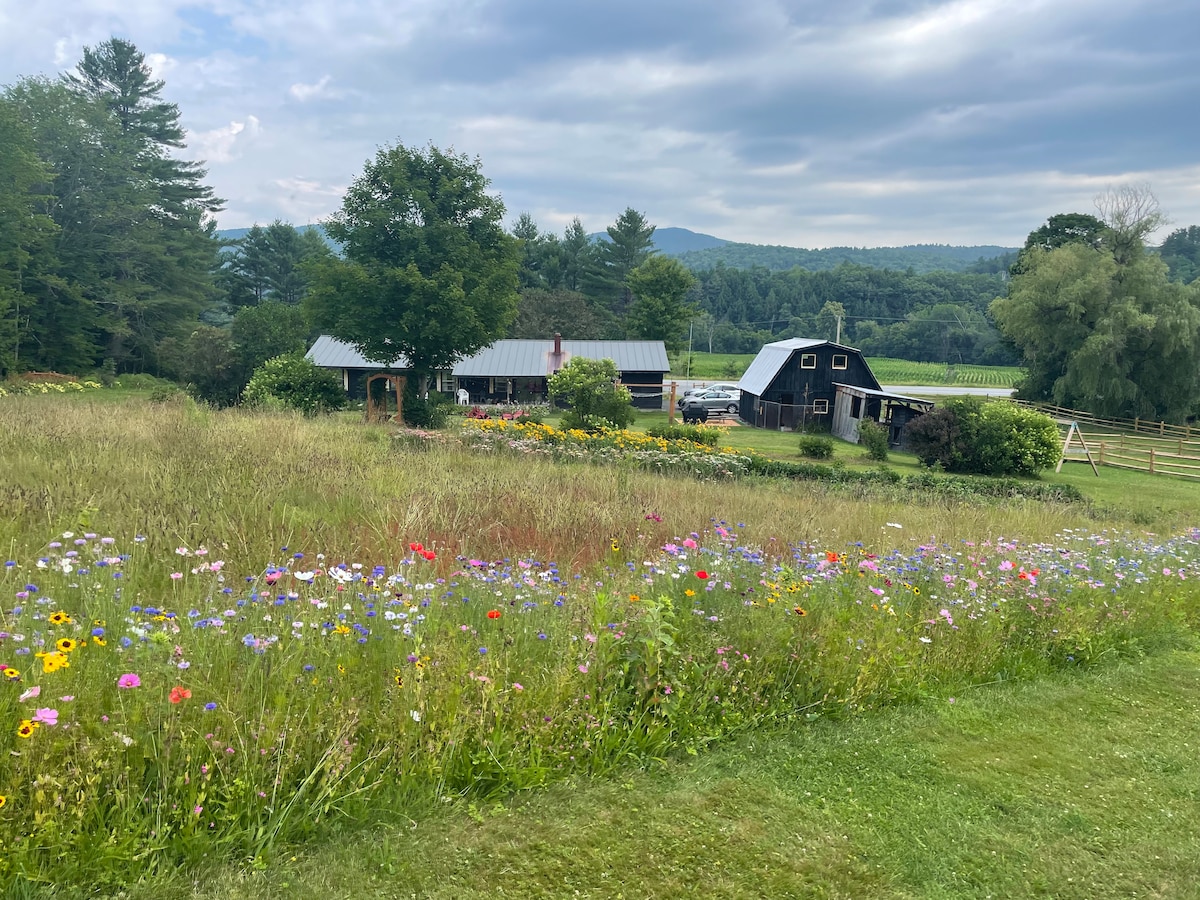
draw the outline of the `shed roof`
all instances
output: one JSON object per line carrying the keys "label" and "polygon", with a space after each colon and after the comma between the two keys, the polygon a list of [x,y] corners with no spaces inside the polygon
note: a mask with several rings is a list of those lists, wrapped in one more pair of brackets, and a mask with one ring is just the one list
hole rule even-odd
{"label": "shed roof", "polygon": [[[554,340],[501,340],[458,362],[452,370],[456,377],[545,377],[574,357],[593,359],[612,359],[619,372],[668,372],[670,368],[664,343],[660,341],[582,341],[562,340],[562,359],[553,360]],[[306,355],[318,366],[333,368],[407,369],[408,361],[402,354],[386,366],[366,360],[353,346],[327,335],[321,335]]]}
{"label": "shed roof", "polygon": [[793,338],[765,344],[751,363],[739,382],[739,389],[761,397],[791,358],[794,352],[826,345],[855,354],[860,354],[857,349],[821,339]]}
{"label": "shed roof", "polygon": [[866,396],[913,403],[927,408],[935,405],[934,401],[912,397],[882,390],[877,390],[854,385],[835,382],[833,387],[855,393],[860,393]]}

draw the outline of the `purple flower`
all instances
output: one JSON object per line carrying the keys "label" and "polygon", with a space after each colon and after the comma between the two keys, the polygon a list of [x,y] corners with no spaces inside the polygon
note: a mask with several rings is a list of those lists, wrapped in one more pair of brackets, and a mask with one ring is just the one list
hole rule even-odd
{"label": "purple flower", "polygon": [[132,673],[127,673],[119,676],[117,683],[119,688],[126,689],[136,688],[141,686],[141,681],[139,675]]}

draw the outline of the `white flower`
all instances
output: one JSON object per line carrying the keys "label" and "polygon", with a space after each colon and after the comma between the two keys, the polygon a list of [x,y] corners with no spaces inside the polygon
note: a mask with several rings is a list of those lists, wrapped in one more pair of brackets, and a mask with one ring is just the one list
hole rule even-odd
{"label": "white flower", "polygon": [[919,640],[923,643],[929,644],[932,643],[932,639],[927,636],[919,636]]}
{"label": "white flower", "polygon": [[414,722],[421,722],[421,717],[420,712],[416,710],[412,710],[411,715]]}
{"label": "white flower", "polygon": [[891,522],[886,523],[886,527],[889,527],[898,529],[902,529],[903,526],[899,523]]}

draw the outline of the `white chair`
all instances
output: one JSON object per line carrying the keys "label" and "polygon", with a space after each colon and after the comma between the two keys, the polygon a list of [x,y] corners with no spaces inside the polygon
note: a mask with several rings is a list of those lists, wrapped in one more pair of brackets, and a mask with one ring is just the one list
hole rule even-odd
{"label": "white chair", "polygon": [[457,405],[464,406],[469,405],[470,400],[469,392],[464,388],[459,388],[456,392],[456,399]]}

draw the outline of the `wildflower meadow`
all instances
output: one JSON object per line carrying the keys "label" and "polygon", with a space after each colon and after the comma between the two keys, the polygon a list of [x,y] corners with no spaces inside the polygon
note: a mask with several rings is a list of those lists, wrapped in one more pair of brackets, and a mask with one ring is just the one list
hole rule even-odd
{"label": "wildflower meadow", "polygon": [[603,773],[635,761],[697,751],[737,731],[771,722],[810,720],[961,689],[969,684],[1033,675],[1172,644],[1196,614],[1197,532],[1162,541],[1067,531],[1048,544],[998,540],[949,546],[923,543],[883,554],[755,535],[752,523],[717,523],[633,556],[610,542],[603,567],[576,573],[535,557],[445,559],[416,539],[395,567],[284,546],[255,573],[234,573],[206,547],[179,547],[168,558],[144,551],[144,539],[69,532],[57,535],[36,559],[5,561],[0,713],[10,733],[0,824],[5,876],[47,877],[69,859],[82,872],[96,857],[195,861],[214,853],[254,858],[279,841],[303,840],[329,820],[427,799],[477,798],[546,784],[572,773]]}
{"label": "wildflower meadow", "polygon": [[0,422],[0,450],[13,464],[0,487],[7,512],[0,604],[0,724],[9,746],[0,774],[0,884],[119,885],[161,869],[216,860],[258,860],[352,822],[370,822],[444,804],[466,803],[694,753],[761,726],[792,726],[1183,645],[1200,617],[1198,531],[1176,528],[1171,537],[1078,521],[1078,510],[1023,500],[970,503],[940,497],[922,505],[839,497],[797,484],[698,484],[687,478],[453,445],[412,447],[382,429],[269,415],[204,413],[181,406],[117,409],[81,405],[70,418],[47,410],[48,399],[7,398],[25,416]]}

